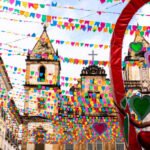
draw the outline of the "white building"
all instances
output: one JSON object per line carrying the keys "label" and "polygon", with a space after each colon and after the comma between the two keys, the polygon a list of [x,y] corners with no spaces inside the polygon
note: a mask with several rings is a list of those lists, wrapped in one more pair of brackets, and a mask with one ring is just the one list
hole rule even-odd
{"label": "white building", "polygon": [[13,132],[9,130],[13,128],[15,129],[16,124],[16,120],[14,123],[14,119],[9,108],[8,109],[8,104],[10,101],[8,94],[8,93],[12,88],[12,86],[9,79],[8,75],[4,66],[4,64],[2,59],[0,56],[0,150],[16,150],[17,148],[17,140],[14,136],[14,132]]}

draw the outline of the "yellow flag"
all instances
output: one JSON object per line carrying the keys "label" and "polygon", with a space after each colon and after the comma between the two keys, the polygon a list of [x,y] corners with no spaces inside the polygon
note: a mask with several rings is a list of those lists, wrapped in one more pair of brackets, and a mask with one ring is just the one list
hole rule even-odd
{"label": "yellow flag", "polygon": [[90,25],[94,25],[94,21],[90,21],[89,24]]}
{"label": "yellow flag", "polygon": [[27,8],[28,4],[28,2],[26,2],[22,1],[21,4],[23,7]]}
{"label": "yellow flag", "polygon": [[29,17],[30,15],[30,13],[29,12],[25,12],[24,15],[25,17]]}

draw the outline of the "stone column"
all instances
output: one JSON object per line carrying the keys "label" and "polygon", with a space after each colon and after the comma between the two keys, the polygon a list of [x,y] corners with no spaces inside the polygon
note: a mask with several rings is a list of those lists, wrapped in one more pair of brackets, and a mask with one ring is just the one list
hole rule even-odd
{"label": "stone column", "polygon": [[27,150],[27,146],[28,136],[28,123],[24,123],[23,125],[22,123],[22,145],[21,150]]}

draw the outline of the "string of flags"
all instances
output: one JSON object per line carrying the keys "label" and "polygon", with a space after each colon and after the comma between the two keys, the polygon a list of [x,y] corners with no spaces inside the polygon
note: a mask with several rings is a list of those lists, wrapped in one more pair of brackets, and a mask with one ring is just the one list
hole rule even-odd
{"label": "string of flags", "polygon": [[[76,19],[64,17],[56,16],[50,16],[37,13],[29,12],[17,9],[6,7],[8,6],[4,6],[0,5],[0,9],[4,10],[2,11],[8,11],[17,14],[22,15],[26,17],[36,18],[41,20],[43,23],[46,22],[52,27],[56,27],[60,29],[71,30],[69,31],[78,30],[76,31],[80,30],[86,32],[91,32],[89,31],[96,32],[103,32],[111,34],[113,33],[115,26],[115,24],[111,23],[100,22],[87,20]],[[125,34],[128,34],[133,35],[134,33],[138,34],[142,36],[149,36],[150,30],[150,26],[142,26],[132,25],[128,25],[127,29]]]}
{"label": "string of flags", "polygon": [[[52,44],[63,45],[65,44],[66,45],[74,47],[79,47],[90,48],[101,49],[105,49],[103,50],[110,48],[110,46],[106,44],[90,43],[86,42],[72,41],[61,40],[55,39],[50,39],[50,41]],[[12,32],[3,30],[0,31],[1,32],[2,32],[10,34],[22,36],[31,37],[35,38],[37,41],[39,38],[36,33],[32,33],[24,34]],[[10,47],[11,48],[23,49],[23,51],[27,51],[27,49],[25,48],[17,47],[19,46],[14,46],[10,44],[6,44],[1,42],[0,45],[1,46],[6,45]],[[10,52],[14,51],[15,52],[14,50],[7,50]]]}
{"label": "string of flags", "polygon": [[[67,91],[56,88],[52,88],[45,85],[38,84],[36,88],[30,88],[29,93],[30,91],[31,95],[26,94],[27,90],[22,89],[17,85],[20,85],[21,81],[15,83],[19,90],[9,92],[10,96],[11,96],[19,100],[19,105],[22,101],[26,103],[30,100],[30,107],[25,105],[26,109],[24,109],[24,105],[18,109],[16,107],[6,100],[7,90],[0,87],[0,100],[4,100],[0,105],[5,108],[8,108],[8,111],[17,112],[21,114],[28,113],[31,115],[37,115],[37,107],[45,108],[40,111],[38,118],[39,117],[45,117],[49,119],[48,122],[52,124],[41,123],[44,129],[48,129],[53,128],[55,133],[44,133],[44,138],[41,137],[43,133],[36,130],[38,125],[35,123],[31,123],[28,127],[28,132],[23,126],[21,131],[17,130],[18,127],[15,127],[15,123],[11,126],[11,122],[16,121],[17,117],[14,120],[8,119],[7,125],[8,129],[12,132],[13,137],[17,138],[17,133],[23,133],[27,137],[32,137],[25,142],[34,143],[53,143],[58,143],[62,144],[78,142],[80,143],[91,142],[98,140],[105,142],[114,142],[118,136],[123,142],[122,133],[119,127],[118,118],[116,117],[112,118],[107,116],[108,117],[98,116],[86,116],[87,113],[90,114],[102,112],[103,113],[118,113],[114,107],[113,97],[111,88],[110,81],[106,80],[90,80],[82,79],[83,81],[91,83],[91,85],[81,85],[72,83],[72,81],[77,81],[80,79],[70,77],[60,76],[56,77],[55,75],[52,75],[52,79],[47,79],[46,83],[47,82],[52,84],[54,83],[58,84],[56,81],[61,79],[60,85],[62,86],[71,87],[73,84],[76,88],[85,89],[87,88],[93,91],[97,90],[101,92],[99,94],[78,91],[72,92],[71,90]],[[75,58],[71,58],[59,56],[60,57],[54,56],[53,60],[60,60],[65,63],[82,64],[89,65],[99,65],[108,66],[110,62],[106,61],[92,61],[79,59]],[[29,17],[42,19],[42,22],[46,22],[48,18],[50,23],[50,24],[55,26],[54,20],[55,21],[60,18],[53,18],[53,17],[40,14],[35,14],[6,7],[2,10],[4,10],[16,13]],[[64,25],[67,30],[69,30],[68,24],[73,29],[76,24],[73,24],[73,21],[79,23],[78,28],[85,31],[86,25],[90,26],[91,29],[88,28],[89,31],[92,30],[95,32],[98,28],[101,28],[101,23],[97,25],[88,23],[88,21],[84,27],[84,21],[79,20],[77,21],[68,19],[69,23],[64,22],[64,24],[60,25],[61,21],[55,25],[60,28]],[[42,73],[36,72],[32,70],[28,72],[25,69],[14,66],[4,65],[9,72],[16,74],[25,75],[26,72],[30,79],[38,79],[35,81],[39,81],[38,77],[43,75]],[[38,9],[39,5],[37,4],[16,0],[2,0],[11,4],[20,5],[24,2],[24,6],[33,8]],[[98,123],[102,122],[106,125],[106,129],[101,136],[93,130],[93,125],[96,121]],[[5,51],[9,54],[9,56],[13,55],[13,52],[17,54],[21,54],[16,50],[1,48],[2,53],[0,55]],[[80,46],[84,45],[86,47],[95,47],[94,45],[86,45],[79,42],[78,44],[70,42],[72,46],[81,44]],[[105,24],[104,27],[106,31],[108,29],[110,33],[114,30],[110,27]],[[109,2],[116,2],[112,0],[104,0],[100,3]],[[56,44],[61,44],[66,41],[62,41],[56,40]],[[35,33],[30,35],[23,35],[37,38]],[[23,49],[22,54],[27,54],[28,49]],[[48,57],[44,55],[37,55],[38,58],[44,57]],[[52,3],[53,7],[57,7],[57,3]],[[79,114],[70,114],[69,112],[75,112]],[[58,109],[62,111],[62,113],[58,113]],[[38,134],[40,138],[36,138]],[[45,7],[40,4],[40,7]],[[99,48],[99,43],[96,47]],[[66,118],[65,114],[69,115]],[[102,29],[98,29],[103,31],[103,26]],[[51,60],[51,56],[49,56]],[[12,80],[16,80],[15,78]]]}
{"label": "string of flags", "polygon": [[[77,65],[96,65],[109,66],[109,61],[96,61],[96,60],[94,61],[90,60],[86,60],[75,58],[70,58],[61,56],[57,57],[59,56],[54,56],[54,59],[51,55],[49,56],[48,57],[50,59],[63,61],[61,62],[65,63],[69,63]],[[126,64],[132,66],[141,66],[142,64],[141,62],[137,61],[126,61],[121,63],[123,64],[121,65],[125,66]],[[8,52],[3,52],[5,51],[1,52],[0,51],[0,56],[4,54],[5,55],[10,56],[17,55],[26,56],[27,54],[27,52],[21,53],[10,53],[10,50],[8,54]],[[40,59],[41,55],[37,55],[37,59],[39,57]],[[45,56],[47,57],[47,55]],[[44,55],[43,57],[45,57]]]}
{"label": "string of flags", "polygon": [[[51,4],[46,3],[48,4],[43,3],[43,4],[29,2],[25,1],[15,0],[4,0],[1,2],[11,4],[11,5],[15,5],[15,7],[19,7],[28,8],[28,9],[33,8],[35,10],[37,10],[39,8],[44,9],[46,7],[50,7],[61,8],[75,10],[94,11],[96,10],[92,10],[83,8],[77,8],[73,6],[61,6],[56,3],[58,2],[53,2],[52,0]],[[116,2],[116,0],[100,0],[101,5],[102,4],[107,3],[112,3]],[[129,0],[117,0],[118,3],[120,1],[120,2],[124,2],[126,1],[128,2]]]}
{"label": "string of flags", "polygon": [[129,2],[131,0],[99,0],[101,4],[105,3],[109,3],[120,2],[124,3],[125,2]]}
{"label": "string of flags", "polygon": [[[57,2],[53,2],[50,4],[41,4],[28,2],[22,1],[17,0],[15,4],[15,7],[21,7],[29,9],[32,8],[35,10],[39,9],[37,8],[42,8],[40,9],[47,7],[47,6],[50,7],[59,8],[60,10],[60,8],[73,10],[88,11],[97,13],[99,15],[104,14],[108,14],[106,13],[111,14],[115,14],[119,15],[121,13],[116,12],[102,11],[96,10],[92,10],[83,8],[79,8],[72,6],[59,6],[58,7]],[[100,3],[102,4],[106,2],[111,2],[112,4],[113,0],[103,0],[99,0],[103,2]],[[149,16],[149,14],[144,14],[138,13],[134,15],[145,16]],[[12,5],[14,4],[13,2],[12,4],[8,1],[6,0],[3,1],[6,2]],[[129,0],[121,0],[125,2],[126,1],[131,1]],[[119,0],[116,1],[119,2]],[[150,4],[149,2],[148,4]],[[114,0],[115,1],[117,0]]]}

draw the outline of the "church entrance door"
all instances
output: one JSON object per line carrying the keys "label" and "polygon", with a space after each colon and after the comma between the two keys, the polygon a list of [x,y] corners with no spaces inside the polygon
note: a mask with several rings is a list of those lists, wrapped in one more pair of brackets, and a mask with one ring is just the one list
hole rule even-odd
{"label": "church entrance door", "polygon": [[35,144],[35,150],[44,150],[45,146],[44,144]]}

